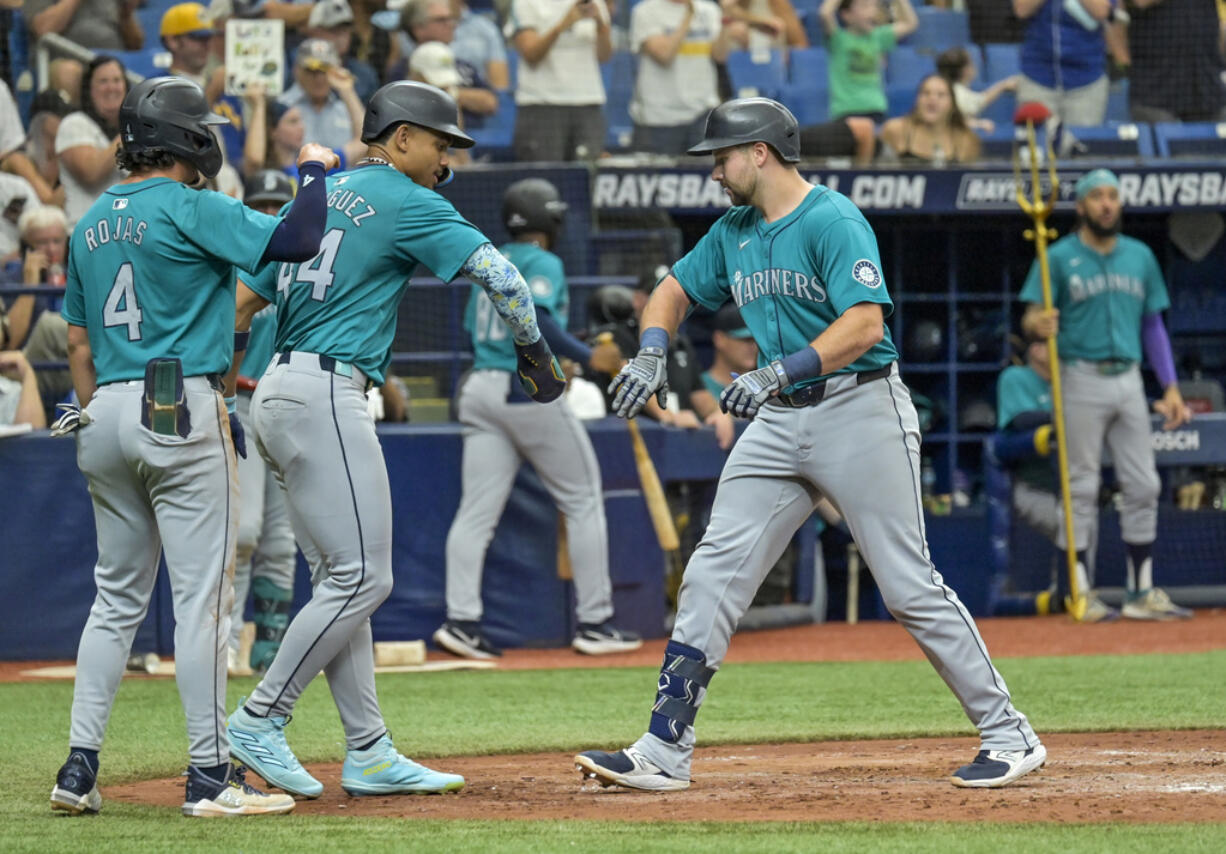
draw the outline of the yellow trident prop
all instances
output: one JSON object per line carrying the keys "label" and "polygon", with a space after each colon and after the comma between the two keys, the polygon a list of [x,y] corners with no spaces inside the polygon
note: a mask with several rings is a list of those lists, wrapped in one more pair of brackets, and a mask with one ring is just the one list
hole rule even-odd
{"label": "yellow trident prop", "polygon": [[[1026,195],[1021,169],[1019,148],[1015,145],[1013,152],[1013,164],[1017,201],[1023,212],[1033,220],[1034,226],[1023,231],[1025,239],[1034,241],[1039,267],[1044,311],[1051,311],[1053,303],[1047,244],[1056,237],[1056,231],[1047,225],[1048,216],[1053,212],[1059,189],[1055,158],[1049,135],[1045,142],[1045,148],[1050,186],[1046,199],[1042,193],[1039,164],[1040,152],[1036,137],[1035,123],[1044,121],[1050,114],[1041,104],[1029,103],[1019,106],[1014,118],[1015,124],[1025,124],[1031,184],[1031,197]],[[1066,555],[1070,594],[1066,608],[1075,621],[1081,621],[1085,615],[1088,603],[1086,591],[1081,589],[1078,576],[1067,446],[1060,375],[1060,367],[1056,334],[1046,339],[1050,363],[1054,423],[1057,443],[1059,480],[1066,536]]]}

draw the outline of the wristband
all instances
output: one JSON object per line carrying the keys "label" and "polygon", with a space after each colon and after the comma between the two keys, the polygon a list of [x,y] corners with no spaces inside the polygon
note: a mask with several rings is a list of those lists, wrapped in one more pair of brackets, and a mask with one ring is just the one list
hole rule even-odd
{"label": "wristband", "polygon": [[234,336],[234,348],[235,352],[246,351],[248,344],[250,335],[250,331],[235,331]]}
{"label": "wristband", "polygon": [[228,414],[232,415],[236,414],[236,396],[225,396],[224,400]]}
{"label": "wristband", "polygon": [[822,376],[822,364],[821,357],[813,346],[806,346],[782,359],[781,364],[792,384]]}
{"label": "wristband", "polygon": [[664,329],[660,327],[651,327],[646,329],[641,333],[640,340],[640,348],[651,347],[657,347],[666,352],[668,350],[670,339],[669,333]]}

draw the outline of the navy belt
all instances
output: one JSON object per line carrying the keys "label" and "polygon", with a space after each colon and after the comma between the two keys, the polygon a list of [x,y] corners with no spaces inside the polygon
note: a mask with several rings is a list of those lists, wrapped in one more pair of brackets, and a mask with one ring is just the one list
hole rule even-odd
{"label": "navy belt", "polygon": [[[321,370],[341,376],[352,379],[355,368],[352,364],[338,360],[333,357],[323,354],[317,354],[318,363]],[[291,363],[292,351],[286,351],[277,355],[277,363],[282,365]],[[374,382],[367,377],[365,384],[366,391],[373,387]]]}
{"label": "navy belt", "polygon": [[[825,398],[829,377],[793,392],[776,396],[773,400],[784,406],[794,408],[801,408],[817,405]],[[862,385],[868,382],[889,376],[892,369],[892,364],[876,370],[860,372],[856,373],[856,386]]]}

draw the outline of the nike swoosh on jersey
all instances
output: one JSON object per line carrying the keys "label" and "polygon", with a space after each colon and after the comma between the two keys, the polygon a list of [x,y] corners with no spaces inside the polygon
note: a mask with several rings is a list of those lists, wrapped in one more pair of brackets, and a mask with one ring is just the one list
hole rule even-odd
{"label": "nike swoosh on jersey", "polygon": [[738,245],[738,249],[743,249],[750,241],[751,243],[752,238],[741,241]]}

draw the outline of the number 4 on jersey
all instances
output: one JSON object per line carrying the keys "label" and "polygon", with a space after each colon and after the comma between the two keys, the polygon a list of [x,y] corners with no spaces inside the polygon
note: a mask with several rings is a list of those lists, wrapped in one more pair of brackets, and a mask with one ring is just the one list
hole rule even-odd
{"label": "number 4 on jersey", "polygon": [[278,291],[287,294],[291,283],[299,282],[312,285],[311,298],[322,303],[326,298],[328,289],[334,281],[333,267],[345,232],[341,229],[332,229],[325,234],[320,244],[320,250],[314,257],[300,265],[295,276],[293,265],[286,263],[281,265],[278,270]]}
{"label": "number 4 on jersey", "polygon": [[140,323],[143,316],[136,297],[132,264],[126,261],[120,266],[103,308],[103,321],[105,327],[127,326],[128,341],[141,340]]}

